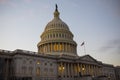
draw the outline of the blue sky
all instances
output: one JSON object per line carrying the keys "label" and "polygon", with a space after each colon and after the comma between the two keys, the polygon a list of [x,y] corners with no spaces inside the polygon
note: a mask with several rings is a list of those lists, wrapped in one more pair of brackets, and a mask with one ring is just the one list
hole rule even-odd
{"label": "blue sky", "polygon": [[52,20],[53,18],[53,13],[55,9],[55,5],[57,2],[58,6],[58,9],[60,13],[60,18],[67,24],[74,35],[74,40],[78,43],[77,52],[79,56],[85,55],[84,50],[85,49],[79,45],[84,41],[85,41],[86,50],[86,54],[89,54],[96,59],[102,61],[102,62],[116,65],[120,65],[120,35],[120,1],[118,0],[0,0],[0,49],[10,50],[21,49],[38,52],[37,51],[37,44],[40,40],[40,36],[44,30],[44,29],[48,22]]}

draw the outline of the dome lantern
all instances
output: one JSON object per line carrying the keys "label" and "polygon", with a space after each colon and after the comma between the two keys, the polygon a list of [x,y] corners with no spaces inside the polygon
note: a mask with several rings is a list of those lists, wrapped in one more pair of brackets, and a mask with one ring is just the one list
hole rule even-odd
{"label": "dome lantern", "polygon": [[60,12],[59,14],[57,3],[56,6],[54,14],[54,18],[59,18],[59,16]]}

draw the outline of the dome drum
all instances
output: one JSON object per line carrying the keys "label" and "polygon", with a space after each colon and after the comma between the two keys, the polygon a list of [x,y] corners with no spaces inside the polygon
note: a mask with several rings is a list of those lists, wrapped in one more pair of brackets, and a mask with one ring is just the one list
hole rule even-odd
{"label": "dome drum", "polygon": [[[48,53],[52,54],[53,52],[57,52],[67,53],[71,53],[76,54],[76,45],[70,43],[60,42],[50,42],[52,43],[47,43],[41,44],[38,48],[38,52],[44,53]],[[58,53],[58,54],[59,54],[60,53]]]}

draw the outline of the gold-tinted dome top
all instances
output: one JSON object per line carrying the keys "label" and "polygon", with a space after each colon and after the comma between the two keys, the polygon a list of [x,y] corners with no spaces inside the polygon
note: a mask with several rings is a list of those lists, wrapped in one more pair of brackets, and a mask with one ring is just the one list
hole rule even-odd
{"label": "gold-tinted dome top", "polygon": [[46,26],[45,31],[47,31],[53,29],[58,29],[69,30],[69,29],[66,23],[62,21],[59,17],[59,13],[60,14],[58,11],[57,6],[56,4],[56,10],[55,8],[54,16],[53,20],[49,22]]}

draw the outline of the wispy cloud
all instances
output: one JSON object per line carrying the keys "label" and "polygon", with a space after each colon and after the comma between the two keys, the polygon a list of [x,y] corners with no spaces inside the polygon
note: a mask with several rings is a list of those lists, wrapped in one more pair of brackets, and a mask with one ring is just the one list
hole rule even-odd
{"label": "wispy cloud", "polygon": [[100,47],[98,51],[106,53],[111,52],[117,53],[120,54],[120,39],[114,39],[116,40],[111,40],[109,41],[104,45]]}

